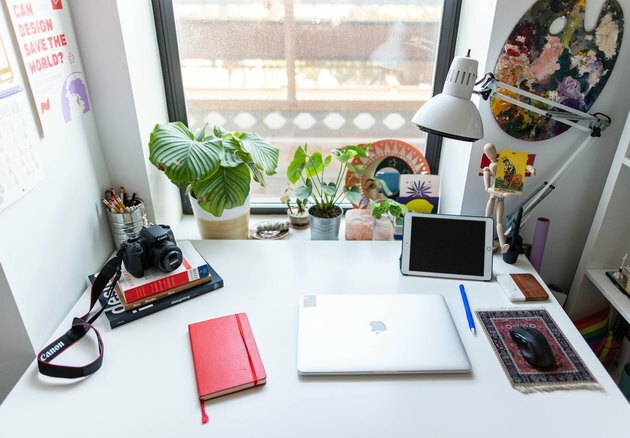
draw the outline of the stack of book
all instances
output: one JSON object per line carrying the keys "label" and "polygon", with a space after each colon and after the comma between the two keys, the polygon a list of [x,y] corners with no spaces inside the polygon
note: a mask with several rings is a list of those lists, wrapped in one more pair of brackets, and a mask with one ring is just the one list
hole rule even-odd
{"label": "stack of book", "polygon": [[[113,289],[109,283],[99,298],[111,328],[114,328],[217,289],[223,287],[223,280],[219,275],[199,253],[189,241],[177,241],[178,246],[182,251],[182,265],[177,269],[169,273],[162,272],[155,268],[146,269],[143,277],[139,278],[134,277],[126,271],[123,264],[120,279]],[[91,275],[89,279],[91,284],[95,275]]]}

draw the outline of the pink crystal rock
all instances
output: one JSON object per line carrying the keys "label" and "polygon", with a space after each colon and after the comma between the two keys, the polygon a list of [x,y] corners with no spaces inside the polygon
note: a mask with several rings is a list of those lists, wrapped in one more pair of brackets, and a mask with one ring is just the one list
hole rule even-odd
{"label": "pink crystal rock", "polygon": [[346,212],[345,217],[345,236],[346,240],[372,240],[373,228],[374,220],[369,209],[351,209]]}

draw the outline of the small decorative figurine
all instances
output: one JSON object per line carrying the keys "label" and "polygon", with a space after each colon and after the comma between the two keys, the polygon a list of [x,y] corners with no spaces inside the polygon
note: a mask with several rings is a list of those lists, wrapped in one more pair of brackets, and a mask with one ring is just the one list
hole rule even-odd
{"label": "small decorative figurine", "polygon": [[613,275],[614,278],[620,281],[623,280],[624,276],[624,270],[628,271],[630,274],[630,266],[625,266],[625,262],[627,258],[627,252],[622,259],[621,265],[620,266],[617,272],[616,271]]}
{"label": "small decorative figurine", "polygon": [[[504,232],[503,222],[504,206],[504,201],[506,197],[522,194],[522,177],[518,186],[518,190],[512,191],[493,187],[491,179],[493,178],[497,179],[498,169],[498,155],[495,146],[489,143],[484,146],[484,153],[490,161],[489,165],[483,169],[484,186],[486,191],[490,196],[486,206],[485,216],[491,217],[496,207],[496,228],[499,241],[499,245],[502,253],[508,252],[509,247]],[[536,170],[530,165],[526,165],[526,171],[534,175]]]}

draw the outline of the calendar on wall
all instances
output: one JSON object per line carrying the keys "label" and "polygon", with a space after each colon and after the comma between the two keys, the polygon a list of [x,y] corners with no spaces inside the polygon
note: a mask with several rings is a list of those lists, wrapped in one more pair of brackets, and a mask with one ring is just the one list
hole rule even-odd
{"label": "calendar on wall", "polygon": [[26,106],[21,98],[23,90],[21,86],[14,83],[9,86],[3,87],[0,81],[0,212],[29,192],[33,187],[43,179],[43,172],[37,148],[37,138],[33,132],[33,127],[28,125],[25,114],[30,114],[30,110]]}

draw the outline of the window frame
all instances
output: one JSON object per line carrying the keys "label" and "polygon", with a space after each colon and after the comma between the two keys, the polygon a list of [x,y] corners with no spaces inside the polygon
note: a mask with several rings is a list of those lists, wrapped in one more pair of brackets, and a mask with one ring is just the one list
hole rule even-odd
{"label": "window frame", "polygon": [[[188,119],[176,31],[176,25],[172,0],[152,0],[152,4],[161,64],[169,121],[181,121],[188,126]],[[462,0],[444,0],[437,51],[433,91],[434,96],[442,91],[449,68],[454,56],[461,10]],[[442,138],[433,134],[427,134],[425,157],[433,174],[438,174],[442,142]],[[269,214],[285,212],[283,206],[279,203],[252,203],[251,212],[255,214]],[[184,189],[180,189],[180,194],[182,205],[183,214],[192,214],[192,208]]]}

